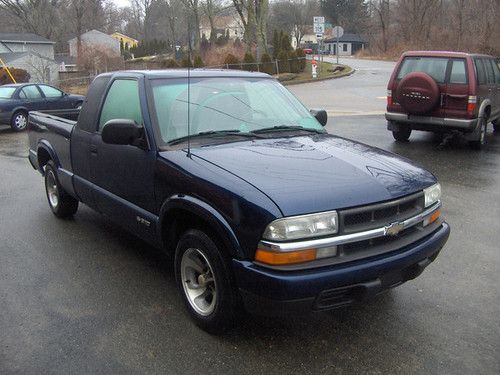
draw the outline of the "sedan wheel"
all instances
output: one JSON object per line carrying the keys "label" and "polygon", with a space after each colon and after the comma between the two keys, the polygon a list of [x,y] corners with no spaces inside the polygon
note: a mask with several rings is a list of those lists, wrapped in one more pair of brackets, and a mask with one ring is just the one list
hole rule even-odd
{"label": "sedan wheel", "polygon": [[25,112],[16,112],[12,118],[11,123],[11,128],[15,131],[21,131],[25,130],[28,124],[28,120],[27,115]]}

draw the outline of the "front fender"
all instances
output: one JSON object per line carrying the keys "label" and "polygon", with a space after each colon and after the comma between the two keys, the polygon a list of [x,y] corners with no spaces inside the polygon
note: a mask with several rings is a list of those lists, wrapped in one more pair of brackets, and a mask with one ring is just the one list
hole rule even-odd
{"label": "front fender", "polygon": [[159,234],[163,245],[166,245],[166,235],[162,229],[163,225],[174,219],[173,215],[173,211],[177,209],[182,209],[198,217],[209,224],[215,230],[217,234],[224,242],[232,257],[243,259],[244,255],[239,242],[233,230],[225,218],[213,207],[207,203],[195,197],[182,194],[176,194],[165,201],[160,210],[158,230],[162,232]]}

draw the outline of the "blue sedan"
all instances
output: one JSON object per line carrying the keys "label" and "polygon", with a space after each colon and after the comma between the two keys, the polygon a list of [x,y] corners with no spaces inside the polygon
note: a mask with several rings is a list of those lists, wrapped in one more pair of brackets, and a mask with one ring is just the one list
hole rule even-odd
{"label": "blue sedan", "polygon": [[21,131],[26,129],[28,121],[28,111],[46,111],[79,108],[86,97],[79,95],[68,94],[54,87],[44,84],[23,83],[21,84],[11,84],[0,86],[0,124],[10,124],[14,131]]}

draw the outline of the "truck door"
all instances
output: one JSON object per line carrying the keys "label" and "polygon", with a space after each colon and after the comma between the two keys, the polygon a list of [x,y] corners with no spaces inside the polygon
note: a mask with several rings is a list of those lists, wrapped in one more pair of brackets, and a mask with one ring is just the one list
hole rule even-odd
{"label": "truck door", "polygon": [[156,151],[149,147],[142,148],[131,145],[117,145],[107,144],[102,141],[101,132],[106,122],[113,119],[131,119],[140,125],[144,125],[142,108],[146,108],[146,103],[141,101],[139,93],[139,79],[115,78],[109,88],[101,109],[97,129],[90,142],[90,165],[94,190],[94,199],[98,210],[135,233],[146,237],[151,236],[155,229],[155,216],[151,213],[155,210],[154,191],[154,170],[156,158]]}

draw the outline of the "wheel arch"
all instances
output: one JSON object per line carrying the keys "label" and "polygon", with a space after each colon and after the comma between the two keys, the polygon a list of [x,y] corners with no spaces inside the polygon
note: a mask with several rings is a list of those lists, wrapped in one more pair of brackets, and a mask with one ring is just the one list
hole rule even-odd
{"label": "wheel arch", "polygon": [[482,101],[478,112],[478,117],[486,117],[487,121],[491,113],[491,103],[490,99],[486,99]]}
{"label": "wheel arch", "polygon": [[50,159],[55,163],[57,167],[60,167],[60,163],[55,152],[50,143],[45,140],[40,140],[37,146],[37,152],[38,168],[41,173],[44,174],[44,168]]}
{"label": "wheel arch", "polygon": [[236,235],[227,221],[218,211],[207,203],[195,197],[179,194],[171,197],[166,200],[162,206],[160,211],[158,228],[162,246],[171,254],[175,251],[175,247],[180,237],[186,230],[194,228],[206,231],[215,236],[222,244],[228,256],[239,258],[245,258]]}

